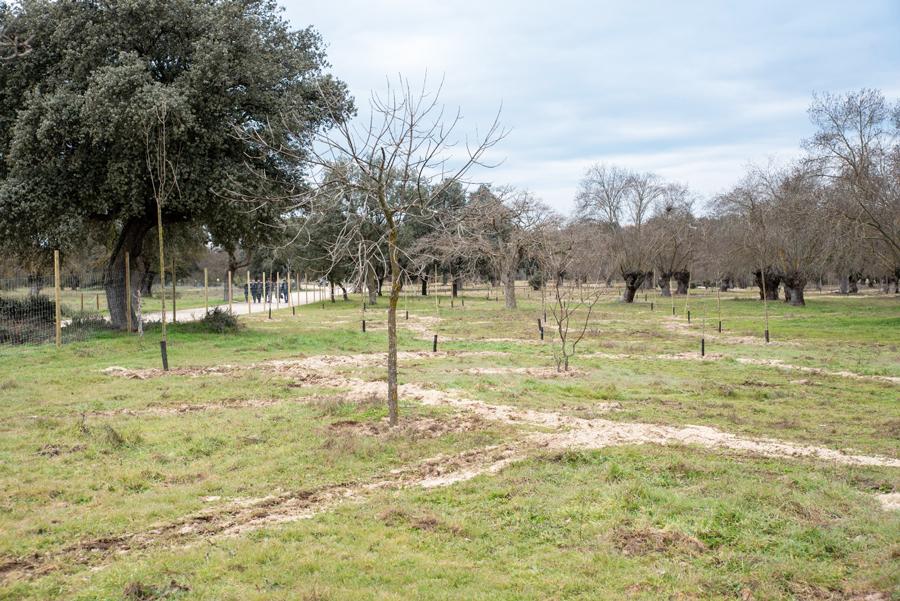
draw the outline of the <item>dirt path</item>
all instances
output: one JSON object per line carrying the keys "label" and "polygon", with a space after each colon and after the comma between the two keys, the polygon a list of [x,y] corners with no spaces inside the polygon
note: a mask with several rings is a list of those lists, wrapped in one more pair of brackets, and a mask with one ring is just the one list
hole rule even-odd
{"label": "dirt path", "polygon": [[[399,394],[406,399],[416,400],[424,405],[445,406],[474,413],[481,418],[515,424],[522,423],[556,429],[562,431],[542,435],[548,448],[600,448],[613,445],[654,443],[659,444],[695,444],[708,447],[722,447],[776,457],[810,457],[851,465],[872,465],[900,467],[900,460],[847,454],[831,449],[767,439],[759,440],[741,437],[709,427],[693,425],[680,427],[579,418],[552,412],[543,412],[502,405],[495,405],[465,398],[460,393],[428,389],[416,383],[400,385]],[[322,372],[325,367],[378,365],[385,358],[380,354],[341,356],[317,356],[294,361],[276,361],[260,364],[254,368],[292,378],[298,383],[321,387],[344,389],[347,400],[354,401],[386,397],[386,388],[382,381],[366,381]],[[170,375],[220,374],[249,368],[245,366],[215,366],[203,368],[183,368],[169,371]],[[161,369],[127,370],[123,368],[106,368],[108,373],[123,377],[146,378],[166,374]],[[508,368],[508,373],[528,373],[552,378],[556,371],[531,368]],[[172,408],[147,409],[143,411],[176,413],[188,411],[188,405]],[[435,357],[441,353],[402,353],[404,359]],[[504,368],[490,368],[478,373],[504,373]],[[252,407],[267,401],[245,401]],[[201,408],[221,408],[223,405],[200,405]],[[459,357],[467,353],[453,353]],[[623,358],[621,354],[609,358]],[[670,357],[687,358],[683,355]]]}
{"label": "dirt path", "polygon": [[848,371],[834,371],[823,369],[789,364],[777,359],[759,359],[735,357],[722,353],[706,353],[704,357],[700,352],[683,352],[674,354],[646,355],[587,353],[580,356],[584,357],[601,358],[615,360],[629,359],[644,360],[660,359],[667,360],[714,361],[725,358],[729,358],[743,364],[767,366],[787,370],[792,370],[821,375],[864,380],[873,380],[900,384],[900,377],[861,374]]}
{"label": "dirt path", "polygon": [[[283,491],[261,498],[223,500],[219,497],[205,497],[209,507],[173,521],[158,523],[146,531],[88,539],[49,553],[0,559],[0,579],[19,574],[38,576],[70,563],[99,566],[109,564],[117,555],[148,550],[192,546],[241,535],[256,528],[305,519],[348,502],[361,502],[378,490],[446,486],[484,474],[496,473],[513,462],[523,460],[543,450],[596,449],[612,446],[640,444],[692,444],[710,448],[723,448],[778,458],[809,458],[849,465],[900,467],[898,459],[845,454],[831,449],[773,440],[757,440],[741,437],[704,426],[677,427],[582,418],[472,400],[457,393],[428,389],[414,383],[400,386],[401,397],[429,406],[442,406],[457,410],[459,414],[443,419],[406,420],[404,427],[439,435],[451,431],[477,429],[480,419],[542,427],[548,431],[529,434],[504,444],[473,449],[454,455],[439,455],[364,481],[354,481],[309,490]],[[262,366],[293,377],[313,379],[317,385],[334,385],[348,390],[349,398],[385,397],[384,382],[369,382],[322,373],[310,374],[307,370],[314,365],[357,365],[380,360],[378,355],[339,357],[322,356],[289,362],[270,362]],[[390,429],[353,422],[339,422],[330,426],[348,435],[365,436],[392,435]],[[900,501],[895,493],[877,497],[885,510],[900,509]],[[126,377],[153,377],[158,370],[145,370],[136,375],[120,368],[108,373]],[[201,369],[202,373],[220,374],[247,367],[221,366]],[[146,412],[180,412],[183,408],[147,409]],[[200,405],[196,410],[222,408],[214,405]],[[615,410],[614,403],[598,410]],[[182,375],[197,375],[188,369]]]}
{"label": "dirt path", "polygon": [[104,536],[81,541],[56,551],[22,557],[0,557],[0,579],[17,576],[37,577],[61,568],[66,563],[104,567],[120,555],[157,549],[182,548],[208,543],[215,546],[215,541],[240,536],[257,528],[306,519],[346,502],[361,502],[379,490],[419,487],[428,489],[469,479],[483,473],[494,473],[540,446],[541,442],[528,439],[463,452],[456,455],[442,455],[363,481],[354,481],[308,490],[280,491],[262,498],[234,499],[222,502],[221,497],[207,497],[203,499],[210,507],[172,521],[161,522],[142,532]]}

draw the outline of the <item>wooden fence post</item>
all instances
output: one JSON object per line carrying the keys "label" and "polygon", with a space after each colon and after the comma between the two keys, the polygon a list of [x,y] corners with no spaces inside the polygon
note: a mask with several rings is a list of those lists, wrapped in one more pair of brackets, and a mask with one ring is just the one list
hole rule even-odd
{"label": "wooden fence post", "polygon": [[232,278],[232,273],[229,269],[228,274],[228,283],[227,281],[228,289],[228,297],[229,311],[229,315],[233,315],[232,303],[233,299]]}
{"label": "wooden fence post", "polygon": [[288,269],[287,275],[287,297],[288,307],[292,309],[293,313],[292,292],[292,282],[291,273]]}
{"label": "wooden fence post", "polygon": [[60,268],[59,251],[55,249],[54,254],[54,268],[55,290],[55,309],[56,331],[56,345],[61,347],[61,318],[60,295],[60,276],[59,272]]}
{"label": "wooden fence post", "polygon": [[204,268],[204,282],[205,304],[205,309],[207,313],[209,312],[208,289],[208,268]]}

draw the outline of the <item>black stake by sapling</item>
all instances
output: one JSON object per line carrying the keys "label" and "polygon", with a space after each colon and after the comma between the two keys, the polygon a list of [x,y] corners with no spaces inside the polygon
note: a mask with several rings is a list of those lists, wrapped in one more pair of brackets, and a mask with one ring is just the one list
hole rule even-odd
{"label": "black stake by sapling", "polygon": [[703,303],[702,333],[701,338],[701,357],[705,357],[705,335],[706,313],[706,290],[704,290]]}
{"label": "black stake by sapling", "polygon": [[436,333],[433,338],[433,352],[437,352],[438,339],[438,335]]}

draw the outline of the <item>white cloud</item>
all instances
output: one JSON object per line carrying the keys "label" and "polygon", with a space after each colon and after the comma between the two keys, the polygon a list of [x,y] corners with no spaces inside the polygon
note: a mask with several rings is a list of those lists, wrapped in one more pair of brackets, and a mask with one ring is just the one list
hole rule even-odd
{"label": "white cloud", "polygon": [[334,73],[347,82],[360,103],[373,91],[384,91],[386,78],[402,73],[416,86],[427,71],[434,85],[445,75],[442,99],[451,110],[461,106],[463,130],[490,125],[502,101],[502,123],[514,130],[495,150],[507,159],[503,166],[487,174],[495,181],[530,188],[560,210],[569,207],[584,169],[597,160],[618,163],[689,183],[702,194],[711,194],[739,180],[748,161],[761,161],[768,154],[797,155],[801,139],[813,133],[805,112],[813,91],[843,92],[864,87],[882,88],[889,98],[898,98],[900,75],[900,5],[892,0],[861,0],[851,6],[842,0],[760,0],[742,4],[708,0],[676,3],[666,0],[538,2],[501,0],[443,3],[402,0],[340,0],[316,5],[290,0],[285,14],[297,28],[313,24],[328,44]]}

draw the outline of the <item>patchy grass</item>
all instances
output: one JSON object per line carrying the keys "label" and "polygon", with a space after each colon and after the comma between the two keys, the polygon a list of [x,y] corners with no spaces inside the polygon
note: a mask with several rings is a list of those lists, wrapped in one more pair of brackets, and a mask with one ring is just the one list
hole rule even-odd
{"label": "patchy grass", "polygon": [[[158,330],[151,328],[142,340],[113,332],[62,347],[0,347],[0,599],[151,599],[559,598],[805,599],[900,598],[900,513],[881,511],[874,494],[900,492],[900,468],[838,466],[807,459],[772,459],[694,447],[636,446],[550,452],[526,443],[536,427],[474,419],[454,410],[401,398],[402,427],[389,432],[381,387],[360,395],[346,382],[385,382],[381,358],[303,364],[325,355],[352,356],[386,352],[386,316],[382,303],[366,309],[367,333],[362,333],[359,298],[247,318],[245,328],[223,337],[184,323],[169,327],[169,362],[174,367],[195,366],[193,371],[125,377],[109,367],[137,370],[159,367]],[[542,344],[535,320],[542,315],[540,296],[531,292],[512,313],[474,293],[462,303],[410,297],[400,303],[400,351],[420,351],[401,360],[400,382],[423,390],[574,417],[675,426],[697,424],[752,438],[766,438],[900,459],[899,383],[876,376],[900,378],[900,356],[895,340],[900,314],[897,298],[869,295],[853,298],[811,293],[805,309],[770,303],[770,345],[765,345],[762,307],[749,292],[729,292],[722,301],[723,333],[718,334],[715,296],[692,292],[688,324],[684,298],[672,302],[651,296],[630,306],[615,304],[611,293],[599,304],[569,375],[554,373],[551,325]],[[469,468],[482,474],[446,487],[423,489],[418,482]],[[442,353],[430,353],[433,333],[438,333]],[[491,471],[486,468],[504,456],[516,459]],[[272,367],[271,361],[291,361],[293,371]],[[701,336],[711,357],[699,358]]]}

